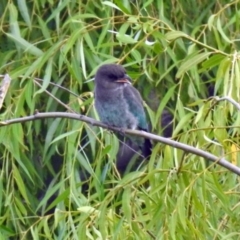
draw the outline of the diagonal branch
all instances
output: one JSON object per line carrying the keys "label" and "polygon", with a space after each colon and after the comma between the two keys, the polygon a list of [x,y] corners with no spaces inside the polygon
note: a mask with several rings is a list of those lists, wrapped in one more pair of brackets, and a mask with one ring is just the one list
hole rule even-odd
{"label": "diagonal branch", "polygon": [[[189,145],[182,143],[163,137],[150,133],[144,131],[124,129],[124,134],[125,133],[131,135],[138,136],[150,139],[154,141],[160,142],[165,144],[199,156],[218,164],[236,174],[240,176],[240,168],[234,165],[222,157],[218,157],[210,153]],[[82,115],[73,113],[55,112],[41,113],[37,112],[36,114],[30,116],[18,118],[2,121],[0,123],[0,127],[2,127],[13,124],[17,123],[21,123],[25,122],[48,118],[67,118],[85,122],[92,125],[97,126],[117,132],[122,132],[123,129],[118,128],[109,126],[92,118]]]}

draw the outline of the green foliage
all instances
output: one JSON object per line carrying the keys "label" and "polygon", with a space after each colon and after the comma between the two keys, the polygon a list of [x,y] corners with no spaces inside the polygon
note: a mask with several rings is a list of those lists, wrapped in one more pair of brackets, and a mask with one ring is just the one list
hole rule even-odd
{"label": "green foliage", "polygon": [[[161,134],[160,119],[164,109],[171,111],[174,118],[174,130],[173,137],[179,141],[227,158],[234,164],[240,164],[239,148],[239,114],[231,103],[208,98],[212,95],[228,96],[240,102],[240,60],[239,56],[240,8],[239,1],[180,0],[176,1],[151,0],[147,1],[89,1],[19,0],[15,1],[1,0],[0,7],[0,74],[8,73],[13,80],[0,113],[0,120],[26,116],[39,112],[71,111],[97,118],[93,105],[93,81],[87,81],[93,77],[99,64],[116,62],[124,65],[148,105],[147,110],[154,134]],[[0,127],[0,239],[86,239],[239,239],[239,178],[234,174],[199,157],[159,144],[155,144],[150,162],[141,170],[129,173],[122,177],[116,171],[115,160],[118,149],[118,141],[115,136],[107,131],[80,122],[67,119],[46,119]],[[84,173],[91,176],[84,181],[80,179]],[[70,90],[59,88],[56,83]]]}

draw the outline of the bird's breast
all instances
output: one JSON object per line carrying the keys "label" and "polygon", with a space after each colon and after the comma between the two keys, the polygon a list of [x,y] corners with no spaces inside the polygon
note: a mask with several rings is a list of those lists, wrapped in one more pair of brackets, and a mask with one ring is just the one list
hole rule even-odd
{"label": "bird's breast", "polygon": [[110,90],[106,91],[101,91],[101,92],[96,89],[95,94],[95,106],[102,122],[106,123],[106,124],[122,128],[128,128],[135,129],[137,125],[137,120],[129,110],[129,107],[127,102],[123,94],[122,88],[121,88],[117,90],[119,91]]}

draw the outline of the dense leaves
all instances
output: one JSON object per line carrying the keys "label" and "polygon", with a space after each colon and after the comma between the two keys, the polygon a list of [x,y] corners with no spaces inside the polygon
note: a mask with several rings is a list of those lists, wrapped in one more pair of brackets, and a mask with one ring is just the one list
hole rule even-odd
{"label": "dense leaves", "polygon": [[[93,105],[93,78],[98,66],[103,63],[118,63],[124,65],[146,102],[146,109],[154,133],[162,135],[161,116],[166,109],[173,114],[173,137],[179,141],[224,157],[236,165],[240,165],[239,152],[239,134],[240,116],[236,108],[228,101],[217,102],[212,96],[228,96],[240,102],[240,60],[239,56],[240,8],[239,1],[180,0],[176,1],[151,0],[147,1],[90,1],[18,0],[14,1],[2,0],[0,6],[0,74],[8,73],[13,78],[0,113],[0,121],[17,117],[27,116],[36,112],[70,111],[97,118]],[[117,139],[112,133],[79,121],[57,118],[0,127],[0,239],[27,239],[238,239],[240,226],[239,215],[239,179],[236,175],[197,156],[160,144],[155,144],[150,162],[140,170],[120,176],[116,170],[115,162],[119,144]]]}

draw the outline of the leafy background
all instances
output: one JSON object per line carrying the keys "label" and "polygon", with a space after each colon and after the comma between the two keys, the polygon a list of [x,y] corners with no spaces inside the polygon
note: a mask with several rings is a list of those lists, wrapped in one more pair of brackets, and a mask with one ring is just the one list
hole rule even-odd
{"label": "leafy background", "polygon": [[[60,1],[48,0],[17,1],[1,0],[0,5],[0,74],[8,73],[13,80],[0,113],[0,121],[30,115],[36,112],[71,111],[97,118],[93,105],[93,78],[98,66],[104,63],[118,63],[124,65],[146,103],[146,110],[154,133],[162,135],[161,118],[164,108],[173,114],[173,139],[227,158],[232,163],[239,165],[239,114],[232,104],[224,101],[218,102],[212,96],[227,96],[239,101],[240,97],[240,65],[239,56],[240,8],[239,1],[178,0],[168,1],[159,0],[135,1],[64,0]],[[115,136],[107,131],[78,121],[57,118],[40,120],[0,127],[0,179],[0,239],[239,239],[240,218],[239,211],[239,177],[232,173],[201,158],[159,143],[155,143],[150,163],[140,171],[135,171],[122,176],[117,173],[114,162],[118,148],[118,142]],[[83,182],[79,177],[84,169],[91,177]],[[52,84],[61,85],[64,89]]]}

